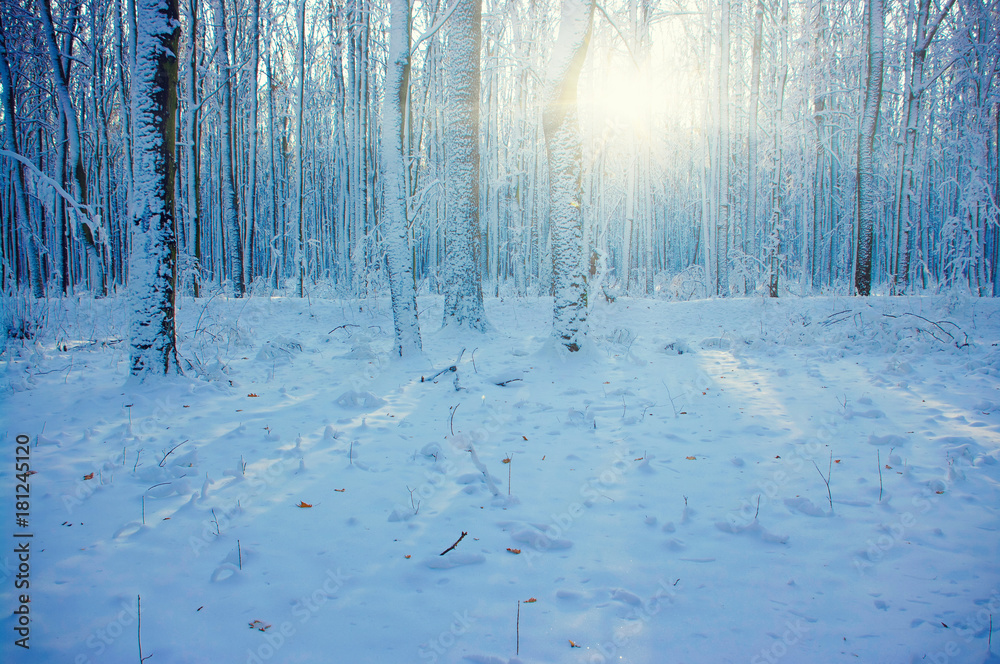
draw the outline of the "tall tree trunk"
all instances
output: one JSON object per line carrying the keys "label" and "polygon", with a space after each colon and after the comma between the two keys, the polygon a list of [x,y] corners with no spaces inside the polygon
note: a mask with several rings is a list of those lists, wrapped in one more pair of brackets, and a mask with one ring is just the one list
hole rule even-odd
{"label": "tall tree trunk", "polygon": [[586,56],[592,31],[594,0],[562,0],[559,32],[548,67],[546,100],[543,115],[543,122],[548,159],[550,216],[552,229],[552,276],[554,288],[553,319],[553,335],[570,351],[579,351],[587,331],[587,287],[583,240],[582,187],[582,149],[577,106],[579,78]]}
{"label": "tall tree trunk", "polygon": [[192,246],[195,263],[195,273],[193,277],[193,293],[196,298],[200,296],[202,259],[201,219],[200,144],[200,119],[201,101],[198,96],[198,12],[199,0],[188,0],[189,18],[188,56],[186,64],[187,74],[187,115],[185,148],[187,153],[187,171],[186,175],[187,193],[187,209],[191,236],[189,241]]}
{"label": "tall tree trunk", "polygon": [[257,209],[257,161],[258,139],[258,100],[259,94],[258,85],[259,63],[260,0],[251,0],[251,46],[249,80],[249,134],[248,139],[249,143],[247,173],[247,240],[245,250],[247,270],[246,277],[251,284],[255,274],[254,248],[257,231],[256,215]]}
{"label": "tall tree trunk", "polygon": [[447,215],[446,230],[448,279],[445,293],[444,324],[451,322],[484,331],[488,326],[484,311],[481,281],[481,244],[479,206],[479,178],[480,174],[479,127],[481,22],[482,0],[458,0],[458,5],[450,17],[446,55],[446,83],[449,97],[445,110],[445,176],[447,195]]}
{"label": "tall tree trunk", "polygon": [[413,274],[413,260],[408,237],[403,144],[403,115],[408,85],[409,55],[409,0],[390,0],[390,37],[384,95],[381,163],[384,192],[384,237],[395,328],[395,352],[401,356],[409,356],[421,350]]}
{"label": "tall tree trunk", "polygon": [[[70,173],[70,191],[79,207],[86,208],[88,191],[83,158],[81,137],[78,118],[71,99],[66,71],[63,65],[63,58],[58,46],[51,11],[51,0],[42,0],[40,15],[58,100],[64,118],[67,144],[67,162]],[[97,271],[98,289],[103,296],[108,294],[108,286],[103,263],[97,244],[104,241],[102,232],[96,220],[87,215],[83,216],[77,206],[72,206],[70,213],[81,233],[87,252],[93,261]],[[70,273],[70,268],[68,264],[65,269]]]}
{"label": "tall tree trunk", "polygon": [[882,92],[884,53],[884,11],[883,0],[867,0],[868,46],[867,78],[860,135],[858,144],[857,185],[858,233],[855,278],[855,290],[858,295],[866,296],[870,294],[874,229],[876,213],[875,198],[875,178],[873,160],[873,142],[879,114]]}
{"label": "tall tree trunk", "polygon": [[132,88],[132,113],[134,121],[136,171],[132,225],[132,247],[129,258],[129,287],[132,315],[130,322],[130,373],[141,381],[151,375],[177,372],[175,312],[176,274],[176,235],[174,189],[178,63],[180,32],[178,0],[137,0],[137,49]]}
{"label": "tall tree trunk", "polygon": [[[754,29],[751,59],[751,73],[749,103],[749,119],[747,133],[747,211],[744,222],[745,236],[743,251],[756,257],[756,240],[758,233],[758,145],[759,99],[763,18],[763,0],[757,0],[754,19]],[[760,284],[754,283],[752,287],[756,288]]]}
{"label": "tall tree trunk", "polygon": [[781,9],[779,29],[779,53],[777,103],[774,128],[775,152],[774,178],[772,182],[771,221],[768,242],[769,262],[769,296],[775,298],[779,296],[779,287],[783,196],[783,161],[784,115],[785,93],[788,78],[789,0],[781,0]]}
{"label": "tall tree trunk", "polygon": [[[44,286],[39,258],[40,254],[36,240],[37,236],[31,219],[26,190],[26,185],[22,164],[12,161],[11,168],[15,201],[16,227],[21,239],[21,250],[26,254],[32,295],[37,298],[45,297]],[[6,149],[15,154],[19,154],[15,124],[15,112],[13,82],[8,60],[7,37],[2,11],[0,14],[0,85],[3,89],[2,106],[4,117],[4,135]]]}
{"label": "tall tree trunk", "polygon": [[730,32],[730,0],[721,0],[719,100],[720,123],[719,138],[719,176],[717,196],[717,218],[716,222],[717,240],[717,273],[718,277],[717,294],[721,296],[729,296],[729,264],[730,192],[730,165],[731,153],[729,107]]}
{"label": "tall tree trunk", "polygon": [[303,155],[304,145],[303,124],[304,102],[305,72],[305,0],[301,0],[297,9],[297,25],[298,45],[296,61],[297,88],[296,93],[296,197],[296,211],[298,227],[298,232],[296,250],[296,261],[298,266],[299,288],[299,297],[305,297],[306,253],[306,244],[304,214],[304,174]]}
{"label": "tall tree trunk", "polygon": [[242,297],[246,292],[243,246],[236,189],[232,121],[232,80],[229,55],[229,49],[224,0],[214,0],[216,30],[218,37],[218,48],[220,88],[220,139],[222,154],[220,155],[222,208],[224,234],[228,234],[226,241],[229,266],[233,282],[232,292],[235,297]]}
{"label": "tall tree trunk", "polygon": [[903,150],[897,211],[899,231],[896,253],[896,268],[893,273],[892,294],[903,294],[908,288],[914,226],[920,222],[920,202],[919,183],[916,166],[916,150],[918,129],[920,122],[921,99],[924,89],[923,72],[928,49],[938,28],[956,0],[948,0],[938,16],[932,21],[930,14],[930,0],[918,0],[917,14],[910,61],[908,65]]}

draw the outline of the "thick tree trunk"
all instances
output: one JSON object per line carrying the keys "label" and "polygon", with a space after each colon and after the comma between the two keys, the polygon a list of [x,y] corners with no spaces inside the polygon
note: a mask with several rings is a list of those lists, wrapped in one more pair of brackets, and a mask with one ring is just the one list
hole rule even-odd
{"label": "thick tree trunk", "polygon": [[403,141],[403,110],[405,106],[409,61],[409,0],[391,0],[390,10],[391,26],[384,97],[381,163],[384,192],[384,238],[395,328],[395,352],[401,356],[409,356],[421,350],[413,274],[413,261],[407,229],[407,204],[405,188]]}
{"label": "thick tree trunk", "polygon": [[446,282],[444,324],[452,322],[482,331],[488,327],[483,306],[480,257],[481,245],[479,207],[479,174],[480,170],[479,135],[480,61],[482,0],[458,0],[459,4],[449,19],[445,81],[449,96],[445,111],[445,148],[447,204],[446,240],[448,277]]}
{"label": "thick tree trunk", "polygon": [[559,34],[548,66],[546,103],[542,114],[548,160],[550,217],[552,230],[552,274],[554,289],[553,318],[553,334],[570,352],[579,350],[587,332],[587,290],[583,240],[582,189],[582,151],[577,104],[579,78],[587,52],[592,31],[594,0],[562,0]]}
{"label": "thick tree trunk", "polygon": [[178,62],[180,31],[178,0],[137,0],[137,49],[132,88],[132,112],[134,123],[135,184],[132,223],[132,247],[129,258],[129,286],[132,314],[130,322],[130,373],[141,380],[149,376],[177,371],[175,313],[176,273],[176,249],[174,189]]}
{"label": "thick tree trunk", "polygon": [[857,257],[855,275],[855,290],[858,295],[866,296],[870,294],[875,216],[875,180],[873,160],[873,142],[879,114],[882,92],[884,53],[884,11],[883,0],[867,0],[868,45],[867,80],[859,140],[857,169],[858,175],[857,193],[858,225]]}

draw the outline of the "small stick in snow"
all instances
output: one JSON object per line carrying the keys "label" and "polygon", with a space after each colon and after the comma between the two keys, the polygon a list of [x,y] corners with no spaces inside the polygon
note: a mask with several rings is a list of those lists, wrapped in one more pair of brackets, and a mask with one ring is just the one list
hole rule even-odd
{"label": "small stick in snow", "polygon": [[759,513],[760,497],[760,495],[758,495],[754,520],[755,522],[757,519],[757,517]]}
{"label": "small stick in snow", "polygon": [[516,629],[516,655],[520,656],[519,655],[519,616],[520,600],[518,600],[517,608]]}
{"label": "small stick in snow", "polygon": [[174,451],[182,445],[190,441],[187,439],[178,444],[168,451],[161,460],[159,464],[160,467],[163,467],[165,461],[168,456]]}
{"label": "small stick in snow", "polygon": [[509,384],[510,383],[518,381],[522,381],[524,379],[518,378],[513,378],[494,383],[498,386],[505,386]]}
{"label": "small stick in snow", "polygon": [[457,547],[457,546],[467,534],[467,532],[463,531],[458,539],[450,546],[438,555],[443,556]]}
{"label": "small stick in snow", "polygon": [[147,659],[153,656],[149,655],[143,658],[141,644],[141,595],[137,595],[137,636],[139,655],[141,664]]}
{"label": "small stick in snow", "polygon": [[460,405],[460,403],[456,405],[451,409],[451,414],[449,420],[451,434],[454,435],[453,422],[455,413]]}
{"label": "small stick in snow", "polygon": [[877,450],[877,456],[880,486],[879,502],[881,502],[883,491],[882,469],[882,465],[880,459],[880,450]]}
{"label": "small stick in snow", "polygon": [[825,484],[828,492],[828,496],[831,512],[833,512],[832,495],[830,488],[830,478],[832,475],[832,450],[830,456],[830,463],[827,476],[823,475],[815,461],[813,463]]}
{"label": "small stick in snow", "polygon": [[237,543],[238,547],[238,551],[239,569],[242,570],[242,557],[241,550],[240,541],[238,538]]}

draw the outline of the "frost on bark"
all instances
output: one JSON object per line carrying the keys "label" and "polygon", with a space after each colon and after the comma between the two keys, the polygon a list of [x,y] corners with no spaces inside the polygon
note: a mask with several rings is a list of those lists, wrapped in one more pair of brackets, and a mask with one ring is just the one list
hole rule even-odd
{"label": "frost on bark", "polygon": [[594,5],[593,0],[562,0],[559,33],[548,67],[543,123],[548,160],[550,218],[552,241],[552,271],[554,291],[553,318],[553,335],[570,351],[578,351],[587,331],[587,295],[583,237],[581,160],[582,150],[577,105],[578,80],[586,56],[591,34]]}
{"label": "frost on bark", "polygon": [[448,22],[445,74],[448,100],[445,110],[445,146],[447,205],[446,239],[447,276],[443,325],[453,322],[479,330],[488,329],[483,306],[480,263],[481,241],[479,215],[479,118],[481,23],[482,0],[457,0],[457,5]]}
{"label": "frost on bark", "polygon": [[866,296],[870,294],[875,214],[875,181],[873,159],[873,144],[882,94],[884,54],[884,11],[883,0],[867,0],[868,46],[867,80],[858,150],[858,181],[857,190],[858,212],[858,239],[855,275],[855,290],[858,295]]}
{"label": "frost on bark", "polygon": [[138,378],[177,371],[175,317],[176,257],[174,187],[178,64],[177,59],[180,34],[178,0],[136,0],[137,47],[132,83],[131,108],[134,125],[134,194],[131,218],[131,249],[128,268],[128,283],[131,302],[130,338],[130,373]]}
{"label": "frost on bark", "polygon": [[[38,299],[45,296],[39,257],[39,249],[33,224],[31,220],[26,190],[26,183],[21,163],[10,163],[14,192],[17,229],[22,238],[22,245],[27,258],[32,295]],[[0,86],[3,90],[2,95],[2,107],[4,118],[4,142],[6,149],[13,153],[18,154],[18,146],[15,128],[15,113],[13,83],[8,61],[8,50],[6,44],[6,33],[2,13],[0,13]]]}
{"label": "frost on bark", "polygon": [[238,212],[239,208],[235,184],[232,115],[232,74],[230,70],[228,33],[226,25],[224,0],[215,0],[214,4],[216,28],[219,36],[218,50],[220,79],[220,140],[223,153],[220,158],[221,172],[222,214],[225,230],[228,262],[233,281],[233,296],[242,297],[246,291],[244,271],[244,253]]}
{"label": "frost on bark", "polygon": [[[66,72],[63,67],[63,56],[60,52],[56,39],[56,30],[52,19],[51,0],[42,0],[39,13],[45,38],[57,99],[65,120],[67,156],[67,167],[70,172],[69,189],[76,204],[69,213],[75,221],[83,239],[88,254],[93,261],[101,294],[108,295],[108,286],[102,250],[105,241],[106,233],[100,220],[81,214],[78,207],[86,208],[88,189],[82,149],[82,142],[78,118],[72,102]],[[69,283],[64,283],[64,289],[69,288]]]}
{"label": "frost on bark", "polygon": [[381,162],[384,191],[384,216],[383,231],[395,329],[395,352],[401,356],[408,356],[421,350],[413,274],[413,260],[407,231],[407,206],[404,175],[403,134],[403,110],[406,97],[409,60],[409,0],[391,0],[390,17],[391,26],[384,95]]}

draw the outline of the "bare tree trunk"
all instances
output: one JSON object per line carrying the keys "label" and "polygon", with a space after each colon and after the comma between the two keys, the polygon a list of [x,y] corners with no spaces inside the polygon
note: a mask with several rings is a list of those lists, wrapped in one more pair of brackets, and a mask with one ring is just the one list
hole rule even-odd
{"label": "bare tree trunk", "polygon": [[152,375],[178,371],[176,352],[175,305],[177,255],[174,192],[178,62],[180,31],[178,0],[138,0],[137,5],[137,50],[132,89],[132,111],[135,129],[135,172],[140,174],[135,183],[135,202],[132,219],[132,247],[129,258],[129,287],[132,303],[132,316],[130,322],[130,373],[140,380]]}
{"label": "bare tree trunk", "polygon": [[866,296],[870,294],[875,216],[875,178],[873,160],[873,142],[879,114],[882,92],[884,53],[884,11],[883,0],[867,0],[868,43],[867,82],[865,92],[861,129],[858,146],[858,183],[857,187],[858,229],[857,257],[855,275],[855,290],[858,295]]}
{"label": "bare tree trunk", "polygon": [[[57,44],[51,9],[51,0],[42,0],[40,15],[44,33],[58,101],[64,117],[68,152],[67,157],[68,167],[71,173],[70,182],[70,192],[81,207],[86,207],[88,190],[83,159],[79,122],[71,100],[66,72],[63,66],[62,57]],[[101,229],[93,218],[82,216],[75,205],[71,214],[82,235],[87,252],[94,262],[94,266],[97,271],[98,289],[102,295],[107,295],[108,286],[103,263],[97,244],[103,241]]]}
{"label": "bare tree trunk", "polygon": [[220,87],[220,123],[221,133],[220,140],[222,152],[220,156],[221,176],[222,211],[224,231],[229,234],[226,240],[229,266],[233,282],[232,294],[236,297],[241,297],[247,292],[244,271],[244,256],[238,212],[239,208],[235,184],[232,120],[232,84],[224,0],[215,0],[215,20],[218,37],[218,48]]}
{"label": "bare tree trunk", "polygon": [[480,164],[479,139],[480,62],[482,0],[458,0],[459,4],[451,15],[448,35],[446,77],[449,98],[445,111],[445,146],[447,205],[446,231],[448,279],[445,296],[444,325],[451,321],[480,331],[489,327],[484,313],[481,281],[479,193]]}
{"label": "bare tree trunk", "polygon": [[930,11],[930,0],[919,0],[906,88],[906,104],[902,162],[900,175],[901,183],[897,208],[899,232],[896,256],[896,268],[893,274],[892,294],[902,294],[908,290],[912,245],[913,226],[920,221],[920,206],[919,183],[915,164],[918,127],[920,123],[921,97],[924,90],[923,71],[928,49],[938,28],[956,0],[948,0],[936,19],[931,22]]}
{"label": "bare tree trunk", "polygon": [[298,81],[296,92],[297,103],[296,108],[296,209],[298,228],[296,252],[296,261],[298,266],[299,286],[299,297],[305,297],[306,245],[303,204],[304,200],[303,133],[303,125],[305,73],[305,0],[301,0],[297,9],[297,24],[298,46],[296,62],[296,73]]}
{"label": "bare tree trunk", "polygon": [[[26,252],[32,295],[37,298],[41,298],[45,295],[35,231],[31,218],[26,191],[26,184],[21,163],[12,162],[11,166],[15,200],[16,226],[21,237],[22,252]],[[4,134],[6,147],[11,153],[19,154],[15,125],[15,112],[13,82],[8,61],[8,51],[6,43],[6,29],[0,11],[0,85],[3,89],[2,107],[4,116]]]}
{"label": "bare tree trunk", "polygon": [[548,67],[546,101],[543,114],[543,121],[548,158],[550,215],[552,228],[552,275],[554,287],[553,320],[553,335],[570,351],[579,351],[587,331],[587,290],[583,240],[582,187],[582,151],[577,104],[579,78],[587,52],[592,31],[594,0],[562,0],[559,33]]}
{"label": "bare tree trunk", "polygon": [[409,62],[409,0],[391,0],[390,8],[391,24],[384,98],[381,164],[384,193],[384,237],[395,328],[395,352],[401,356],[409,356],[422,350],[418,323],[413,275],[413,260],[408,236],[403,144],[403,111],[407,94]]}

